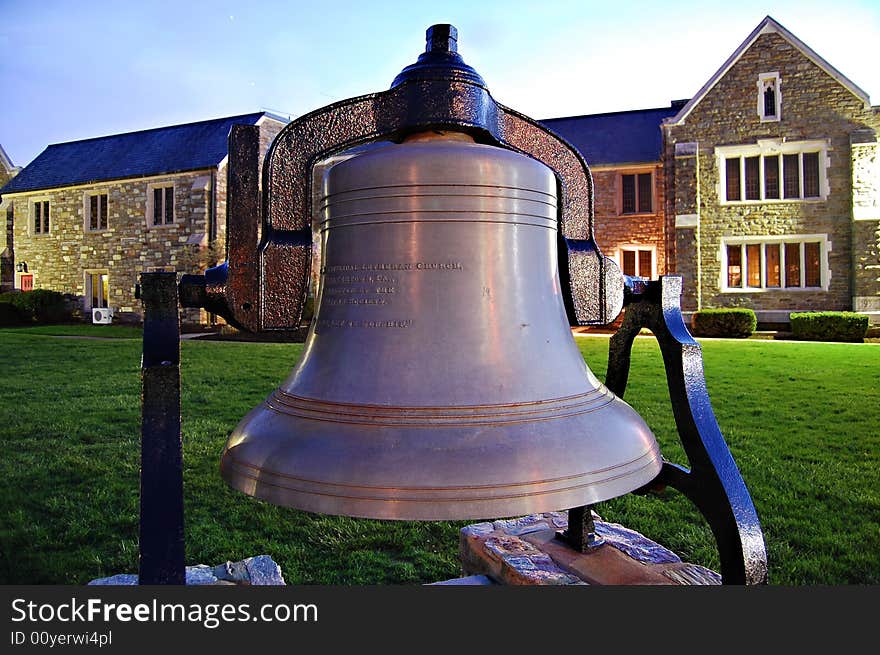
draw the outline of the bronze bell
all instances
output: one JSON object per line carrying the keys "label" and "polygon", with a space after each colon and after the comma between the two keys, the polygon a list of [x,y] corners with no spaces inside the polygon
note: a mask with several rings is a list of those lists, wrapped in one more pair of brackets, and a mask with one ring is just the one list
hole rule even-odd
{"label": "bronze bell", "polygon": [[[255,176],[258,136],[241,127],[230,136],[229,263],[182,283],[187,305],[204,307],[251,331],[282,329],[297,325],[307,287],[312,239],[311,199],[320,197],[321,268],[314,315],[301,358],[286,381],[243,419],[231,435],[221,458],[222,475],[231,486],[269,502],[321,513],[388,519],[466,519],[509,516],[583,506],[624,494],[652,482],[662,467],[658,445],[641,417],[597,380],[584,362],[570,331],[571,322],[601,324],[615,320],[623,301],[623,279],[615,265],[600,254],[592,236],[592,193],[589,171],[580,154],[541,125],[493,101],[481,77],[457,55],[455,28],[444,24],[429,29],[427,50],[395,79],[390,90],[337,103],[298,118],[277,136],[264,162],[262,206]],[[312,189],[314,165],[347,151],[325,170],[320,189]]]}
{"label": "bronze bell", "polygon": [[270,502],[321,513],[388,519],[462,519],[509,516],[590,504],[630,492],[655,479],[662,465],[657,443],[641,417],[595,378],[577,348],[567,320],[558,273],[556,177],[547,166],[522,154],[478,142],[463,132],[427,132],[369,150],[333,166],[324,174],[320,226],[322,249],[321,278],[314,317],[301,358],[286,381],[234,429],[222,457],[222,475],[234,488]]}

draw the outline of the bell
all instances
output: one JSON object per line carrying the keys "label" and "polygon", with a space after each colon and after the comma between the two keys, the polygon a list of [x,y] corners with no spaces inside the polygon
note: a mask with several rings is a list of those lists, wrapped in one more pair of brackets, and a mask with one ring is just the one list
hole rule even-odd
{"label": "bell", "polygon": [[320,513],[384,519],[429,520],[504,517],[589,505],[642,488],[659,474],[662,462],[655,438],[639,415],[595,378],[575,344],[564,307],[557,256],[557,180],[547,165],[512,150],[478,143],[466,133],[446,130],[415,133],[399,142],[373,147],[332,166],[323,176],[320,224],[322,262],[316,309],[301,358],[286,381],[243,419],[231,435],[221,458],[222,477],[233,487],[268,502]]}

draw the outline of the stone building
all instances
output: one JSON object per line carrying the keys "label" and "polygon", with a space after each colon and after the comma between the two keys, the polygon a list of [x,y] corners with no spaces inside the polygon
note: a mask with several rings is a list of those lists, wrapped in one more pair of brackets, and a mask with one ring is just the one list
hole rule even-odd
{"label": "stone building", "polygon": [[869,313],[874,323],[880,320],[880,165],[877,142],[880,108],[871,106],[867,94],[771,17],[765,18],[689,102],[662,125],[666,176],[666,230],[671,269],[684,276],[686,309],[740,306],[754,309],[761,323],[785,323],[793,310],[854,310]]}
{"label": "stone building", "polygon": [[596,240],[603,253],[617,262],[625,274],[649,278],[668,272],[663,157],[660,126],[662,121],[677,114],[685,101],[674,101],[669,107],[560,118],[546,119],[540,122],[573,145],[584,157],[590,167],[594,182],[595,224]]}
{"label": "stone building", "polygon": [[[263,112],[51,145],[0,190],[3,203],[10,214],[15,261],[14,286],[18,289],[40,288],[58,291],[80,297],[84,314],[88,317],[92,308],[110,307],[118,319],[140,320],[140,302],[133,297],[140,272],[171,269],[182,273],[196,272],[223,259],[225,239],[227,156],[227,140],[232,124],[259,125],[261,132],[261,150],[263,155],[287,121]],[[205,315],[186,316],[187,321],[205,320]]]}
{"label": "stone building", "polygon": [[[14,286],[14,255],[12,239],[12,232],[13,218],[12,209],[8,202],[0,202],[0,292],[11,291]],[[10,158],[0,144],[0,186],[5,185],[20,171],[20,167],[15,167]]]}

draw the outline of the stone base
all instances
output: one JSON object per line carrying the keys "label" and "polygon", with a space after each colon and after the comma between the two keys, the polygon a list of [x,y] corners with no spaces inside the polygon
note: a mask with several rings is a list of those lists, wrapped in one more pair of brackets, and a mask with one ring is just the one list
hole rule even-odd
{"label": "stone base", "polygon": [[[236,562],[228,562],[212,567],[202,564],[186,567],[185,574],[185,585],[285,585],[280,566],[270,557],[266,555],[261,555]],[[105,585],[134,586],[138,584],[138,574],[118,574],[108,577],[91,580],[87,585]]]}
{"label": "stone base", "polygon": [[719,574],[704,567],[684,562],[673,552],[637,533],[618,524],[604,522],[594,513],[596,532],[606,542],[587,553],[577,552],[556,536],[567,528],[567,513],[553,512],[509,520],[472,524],[462,529],[460,539],[460,554],[463,576],[471,576],[472,584],[486,584],[486,578],[495,584],[516,585],[720,585],[722,580]]}

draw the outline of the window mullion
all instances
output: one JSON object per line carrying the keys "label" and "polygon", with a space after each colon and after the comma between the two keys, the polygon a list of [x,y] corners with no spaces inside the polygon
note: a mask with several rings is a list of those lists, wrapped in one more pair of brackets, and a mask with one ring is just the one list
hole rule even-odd
{"label": "window mullion", "polygon": [[739,192],[740,196],[738,200],[743,201],[745,198],[746,177],[745,170],[745,156],[739,156],[740,174],[740,187]]}
{"label": "window mullion", "polygon": [[787,288],[787,275],[786,252],[785,244],[784,240],[779,242],[780,270],[780,289],[784,289]]}
{"label": "window mullion", "polygon": [[759,198],[761,201],[765,200],[765,181],[764,177],[765,173],[764,166],[764,159],[763,155],[759,155],[759,168],[758,172],[759,184]]}
{"label": "window mullion", "polygon": [[799,243],[800,269],[799,271],[800,275],[800,288],[806,288],[805,279],[805,244],[803,241]]}
{"label": "window mullion", "polygon": [[761,283],[761,289],[767,289],[766,279],[767,275],[766,256],[766,250],[767,244],[761,242],[760,247],[761,271],[760,279]]}
{"label": "window mullion", "polygon": [[804,200],[804,181],[803,152],[798,152],[798,163],[799,185],[799,198]]}

